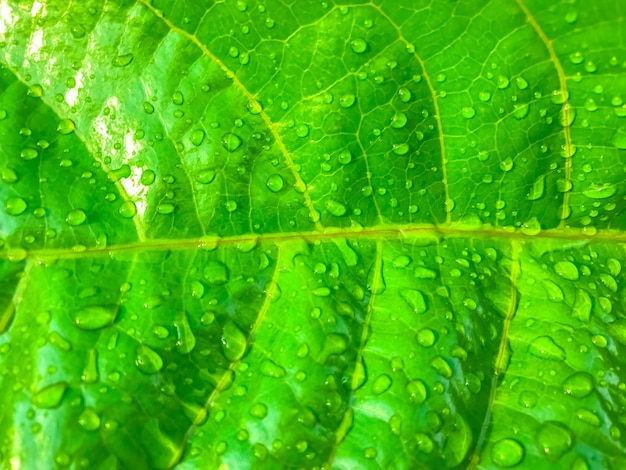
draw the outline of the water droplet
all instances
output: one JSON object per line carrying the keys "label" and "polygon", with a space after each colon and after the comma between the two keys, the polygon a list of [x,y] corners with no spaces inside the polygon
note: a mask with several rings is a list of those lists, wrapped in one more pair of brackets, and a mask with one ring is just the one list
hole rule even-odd
{"label": "water droplet", "polygon": [[406,124],[408,120],[406,113],[402,112],[396,112],[392,118],[391,123],[391,127],[397,129],[403,128]]}
{"label": "water droplet", "polygon": [[559,114],[559,124],[563,127],[567,127],[571,126],[574,121],[576,117],[576,109],[571,107],[567,102],[562,108]]}
{"label": "water droplet", "polygon": [[92,407],[86,407],[84,411],[79,415],[78,420],[79,424],[87,431],[95,431],[100,427],[101,421],[100,417]]}
{"label": "water droplet", "polygon": [[286,370],[274,362],[270,360],[266,360],[261,364],[260,369],[261,373],[266,376],[276,378],[280,378],[284,377]]}
{"label": "water droplet", "polygon": [[406,388],[407,393],[409,394],[409,398],[412,403],[419,405],[423,404],[426,400],[428,396],[427,389],[425,383],[421,380],[417,379],[411,381],[407,383]]}
{"label": "water droplet", "polygon": [[301,124],[297,126],[296,131],[296,135],[301,138],[307,137],[309,134],[309,126],[305,124]]}
{"label": "water droplet", "polygon": [[555,272],[562,277],[569,280],[575,281],[579,279],[579,272],[576,266],[572,262],[568,261],[562,261],[555,263],[554,268]]}
{"label": "water droplet", "polygon": [[498,441],[492,446],[491,457],[492,461],[498,466],[502,468],[509,468],[517,465],[524,459],[524,449],[520,443],[512,439],[506,438]]}
{"label": "water droplet", "polygon": [[142,105],[144,112],[148,113],[146,114],[151,114],[153,113],[155,109],[153,105],[152,104],[148,102],[144,102]]}
{"label": "water droplet", "polygon": [[411,257],[410,257],[406,255],[400,255],[395,258],[394,257],[393,263],[394,267],[399,268],[406,268],[412,261]]}
{"label": "water droplet", "polygon": [[176,315],[176,319],[174,323],[177,334],[177,340],[175,345],[179,353],[184,354],[189,354],[195,347],[197,341],[189,324],[187,313],[184,311],[179,311]]}
{"label": "water droplet", "polygon": [[432,329],[428,328],[423,328],[417,332],[416,337],[417,342],[422,346],[427,348],[432,346],[436,342],[436,337],[435,333]]}
{"label": "water droplet", "polygon": [[151,375],[160,371],[163,367],[163,361],[160,355],[152,349],[146,345],[142,345],[138,348],[135,363],[137,367],[143,374]]}
{"label": "water droplet", "polygon": [[517,104],[514,106],[513,117],[516,119],[520,120],[524,118],[528,115],[530,108],[529,104],[525,103],[521,103],[523,104]]}
{"label": "water droplet", "polygon": [[408,144],[404,143],[400,144],[394,144],[392,148],[393,153],[400,156],[405,155],[409,152],[410,148]]}
{"label": "water droplet", "polygon": [[348,108],[353,106],[356,100],[356,98],[354,94],[348,94],[343,96],[342,96],[339,101],[340,102],[340,106],[344,108]]}
{"label": "water droplet", "polygon": [[196,177],[196,181],[202,184],[208,184],[214,181],[214,180],[216,176],[216,172],[213,170],[206,169],[204,170],[200,170],[198,173]]}
{"label": "water droplet", "polygon": [[343,204],[334,200],[330,199],[326,201],[325,205],[329,213],[334,216],[339,217],[344,216],[347,212],[347,207]]}
{"label": "water droplet", "polygon": [[402,288],[398,291],[400,295],[403,299],[409,306],[414,313],[421,314],[425,313],[427,311],[427,307],[426,302],[423,295],[419,290],[413,289],[408,289]]}
{"label": "water droplet", "polygon": [[234,212],[236,209],[237,211],[238,206],[237,202],[232,200],[228,200],[230,201],[226,201],[224,205],[225,207],[228,212]]}
{"label": "water droplet", "polygon": [[48,386],[38,391],[32,398],[33,405],[41,409],[52,409],[58,407],[67,388],[67,383],[63,382],[59,382]]}
{"label": "water droplet", "polygon": [[205,136],[205,131],[201,129],[197,129],[192,132],[190,140],[192,144],[196,146],[200,146],[204,140]]}
{"label": "water droplet", "polygon": [[266,417],[268,413],[268,409],[266,405],[262,403],[255,403],[250,407],[249,411],[250,415],[258,419],[262,419]]}
{"label": "water droplet", "polygon": [[532,341],[529,346],[529,351],[533,356],[546,359],[557,360],[564,360],[566,356],[565,351],[561,347],[557,345],[551,337],[547,336],[541,336]]}
{"label": "water droplet", "polygon": [[539,221],[538,221],[536,217],[532,217],[522,225],[520,231],[525,234],[531,236],[538,235],[541,231],[541,225]]}
{"label": "water droplet", "polygon": [[232,152],[236,150],[242,145],[242,141],[240,137],[235,134],[231,133],[226,133],[222,138],[221,142],[223,146],[227,151]]}
{"label": "water droplet", "polygon": [[527,81],[522,77],[520,76],[515,78],[515,83],[517,87],[521,90],[527,89],[529,85]]}
{"label": "water droplet", "polygon": [[463,107],[461,111],[462,116],[467,119],[470,119],[474,117],[476,113],[475,109],[472,107]]}
{"label": "water droplet", "polygon": [[175,205],[170,203],[162,203],[158,205],[157,210],[158,213],[164,215],[168,215],[173,213],[175,209]]}
{"label": "water droplet", "polygon": [[499,164],[500,169],[505,172],[509,171],[513,168],[514,164],[514,163],[511,158],[507,157],[506,159],[502,160]]}
{"label": "water droplet", "polygon": [[204,271],[204,275],[208,282],[213,285],[222,285],[227,283],[229,279],[229,275],[228,270],[225,264],[221,262],[217,261],[208,261],[205,265]]}
{"label": "water droplet", "polygon": [[349,164],[352,160],[352,155],[350,151],[346,149],[341,152],[338,156],[338,160],[340,164],[345,165]]}
{"label": "water droplet", "polygon": [[544,280],[542,283],[547,295],[548,299],[555,302],[563,302],[564,298],[563,292],[558,285],[553,282],[549,280]]}
{"label": "water droplet", "polygon": [[268,188],[271,191],[275,193],[278,192],[283,189],[284,185],[284,181],[282,177],[278,174],[275,174],[270,176],[267,180],[266,184]]}
{"label": "water droplet", "polygon": [[377,377],[373,383],[372,391],[375,395],[379,395],[385,392],[392,386],[392,380],[387,374],[383,374]]}
{"label": "water droplet", "polygon": [[592,186],[587,189],[583,191],[583,195],[591,199],[603,199],[608,198],[614,195],[617,191],[616,186],[608,184],[604,185]]}
{"label": "water droplet", "polygon": [[542,175],[536,179],[526,196],[527,199],[533,201],[538,199],[542,197],[544,193],[545,187],[545,175]]}
{"label": "water droplet", "polygon": [[594,388],[593,376],[586,372],[576,372],[570,376],[562,383],[562,387],[565,393],[575,398],[584,398],[591,394]]}
{"label": "water droplet", "polygon": [[451,379],[453,372],[449,364],[442,356],[437,356],[431,361],[431,365],[436,372],[443,377],[447,379]]}
{"label": "water droplet", "polygon": [[590,295],[586,291],[581,289],[577,289],[574,303],[572,309],[572,315],[573,317],[586,322],[590,320],[590,316],[592,308],[592,301]]}
{"label": "water droplet", "polygon": [[367,44],[365,40],[361,38],[356,38],[352,40],[350,44],[351,48],[354,52],[359,54],[365,52],[367,48]]}
{"label": "water droplet", "polygon": [[496,84],[498,88],[503,89],[507,88],[509,86],[510,82],[509,78],[505,76],[500,75],[497,80]]}
{"label": "water droplet", "polygon": [[0,172],[1,177],[2,181],[3,181],[8,184],[12,184],[18,181],[18,176],[16,171],[11,168],[3,168]]}
{"label": "water droplet", "polygon": [[34,84],[29,87],[27,91],[27,95],[36,98],[40,98],[43,94],[43,87],[38,84]]}
{"label": "water droplet", "polygon": [[73,314],[73,319],[76,326],[81,329],[86,330],[97,330],[113,324],[119,312],[119,306],[115,305],[96,305],[94,306],[89,306],[78,311]]}
{"label": "water droplet", "polygon": [[59,122],[57,128],[57,132],[63,135],[67,135],[73,133],[75,129],[75,123],[70,119],[64,119]]}
{"label": "water droplet", "polygon": [[539,431],[536,436],[536,443],[541,453],[551,460],[556,461],[568,451],[573,446],[573,437],[570,430],[564,424],[554,421],[548,421],[543,423]]}
{"label": "water droplet", "polygon": [[133,217],[137,214],[137,209],[135,203],[132,201],[124,201],[120,207],[118,211],[120,215],[124,218],[128,218],[129,219]]}
{"label": "water droplet", "polygon": [[5,209],[6,213],[13,216],[17,216],[21,214],[26,210],[27,204],[25,200],[19,197],[11,197],[6,201],[5,205]]}
{"label": "water droplet", "polygon": [[23,160],[32,160],[36,158],[39,154],[37,150],[32,148],[26,148],[21,151],[20,156]]}
{"label": "water droplet", "polygon": [[314,295],[320,297],[329,297],[331,293],[331,290],[327,287],[319,287],[310,292]]}
{"label": "water droplet", "polygon": [[479,100],[485,102],[489,101],[491,97],[491,93],[490,93],[486,91],[481,91],[479,94]]}
{"label": "water droplet", "polygon": [[70,27],[70,32],[73,37],[77,39],[80,39],[84,37],[86,33],[85,27],[83,25],[79,24],[72,24],[71,29]]}
{"label": "water droplet", "polygon": [[67,214],[66,221],[70,226],[77,226],[83,224],[86,220],[86,216],[85,212],[81,209],[74,209]]}
{"label": "water droplet", "polygon": [[411,99],[412,95],[409,89],[405,87],[401,87],[398,91],[398,95],[401,102],[409,102]]}
{"label": "water droplet", "polygon": [[112,64],[116,67],[124,67],[128,65],[132,62],[134,57],[132,53],[126,53],[128,54],[121,55],[115,58]]}

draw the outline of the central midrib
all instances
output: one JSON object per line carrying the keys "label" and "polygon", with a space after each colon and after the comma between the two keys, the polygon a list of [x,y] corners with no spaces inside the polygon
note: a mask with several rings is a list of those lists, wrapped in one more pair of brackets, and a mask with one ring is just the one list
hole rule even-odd
{"label": "central midrib", "polygon": [[[229,246],[243,244],[274,243],[279,244],[295,240],[322,241],[345,238],[352,239],[390,240],[430,238],[487,238],[522,241],[545,240],[559,240],[573,242],[585,242],[626,243],[626,232],[615,230],[603,230],[590,235],[577,228],[555,228],[542,231],[535,235],[531,235],[519,229],[486,226],[481,228],[476,228],[459,223],[438,225],[416,224],[410,225],[388,224],[362,228],[353,228],[329,227],[323,231],[247,234],[225,236],[211,235],[202,237],[183,239],[149,239],[143,242],[136,242],[100,248],[90,248],[79,245],[74,247],[27,250],[26,258],[43,259],[73,259],[107,255],[123,252],[150,251],[179,251],[193,249],[211,250],[219,246]],[[10,259],[12,255],[11,250],[4,250],[0,255],[0,259]]]}

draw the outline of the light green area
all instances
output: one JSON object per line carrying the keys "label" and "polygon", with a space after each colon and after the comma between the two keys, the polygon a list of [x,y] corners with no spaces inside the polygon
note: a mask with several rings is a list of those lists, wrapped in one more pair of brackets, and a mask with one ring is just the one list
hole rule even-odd
{"label": "light green area", "polygon": [[275,0],[31,1],[0,0],[0,468],[23,469],[404,469],[617,469],[626,467],[626,283],[626,203],[626,4],[619,0],[587,2],[523,0],[414,0],[342,1]]}

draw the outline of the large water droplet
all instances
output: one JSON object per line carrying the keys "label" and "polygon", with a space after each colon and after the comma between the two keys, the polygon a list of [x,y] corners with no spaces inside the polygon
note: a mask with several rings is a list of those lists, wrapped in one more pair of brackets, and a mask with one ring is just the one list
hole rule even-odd
{"label": "large water droplet", "polygon": [[5,205],[5,209],[6,213],[13,216],[17,216],[21,214],[26,210],[27,204],[25,200],[19,197],[11,197],[6,201]]}
{"label": "large water droplet", "polygon": [[42,409],[50,409],[58,407],[67,388],[67,383],[63,382],[59,382],[48,386],[38,391],[32,398],[33,405]]}
{"label": "large water droplet", "polygon": [[186,312],[182,311],[176,314],[176,320],[174,323],[177,333],[176,349],[182,354],[189,354],[195,347],[196,343],[196,339],[190,326]]}
{"label": "large water droplet", "polygon": [[584,398],[591,394],[594,388],[593,376],[586,372],[576,372],[568,377],[562,384],[562,387],[565,393],[575,398]]}
{"label": "large water droplet", "polygon": [[159,354],[149,347],[145,345],[141,345],[138,349],[135,361],[137,367],[143,374],[150,375],[159,372],[163,367],[163,360]]}
{"label": "large water droplet", "polygon": [[96,330],[113,324],[119,312],[119,306],[115,305],[96,305],[94,306],[89,306],[74,313],[73,319],[77,327],[84,330]]}
{"label": "large water droplet", "polygon": [[135,203],[132,201],[124,201],[120,207],[119,209],[119,213],[122,217],[126,218],[130,218],[134,217],[137,213],[137,209]]}
{"label": "large water droplet", "polygon": [[113,62],[113,65],[117,67],[124,67],[128,65],[132,62],[134,57],[132,53],[126,53],[128,54],[121,55],[116,57]]}
{"label": "large water droplet", "polygon": [[427,389],[425,383],[421,380],[417,379],[411,381],[407,383],[406,388],[407,393],[408,391],[410,401],[415,404],[420,405],[424,403],[428,396]]}
{"label": "large water droplet", "polygon": [[426,302],[423,295],[419,290],[413,289],[409,289],[401,288],[399,292],[400,295],[403,299],[409,306],[414,313],[422,314],[426,312],[427,308]]}
{"label": "large water droplet", "polygon": [[385,392],[392,386],[392,380],[387,374],[383,374],[377,377],[373,383],[372,391],[375,395],[379,395]]}
{"label": "large water droplet", "polygon": [[57,128],[57,132],[58,132],[63,135],[67,135],[73,133],[75,129],[75,123],[70,119],[64,119],[59,122]]}
{"label": "large water droplet", "polygon": [[266,183],[267,186],[270,191],[275,192],[275,193],[281,191],[284,186],[284,181],[282,177],[278,174],[274,174],[269,177]]}
{"label": "large water droplet", "polygon": [[328,199],[325,204],[327,209],[330,214],[337,217],[341,217],[347,213],[347,207],[343,204],[334,200]]}
{"label": "large water droplet", "polygon": [[562,277],[569,280],[575,281],[579,279],[579,273],[578,269],[575,264],[569,261],[562,261],[555,263],[554,268],[555,272]]}
{"label": "large water droplet", "polygon": [[555,360],[564,360],[566,356],[565,351],[558,345],[554,341],[550,336],[541,336],[532,341],[529,346],[529,352],[534,356],[541,358]]}
{"label": "large water droplet", "polygon": [[100,417],[92,407],[86,407],[84,411],[79,415],[78,422],[85,430],[90,431],[95,431],[100,427],[101,421]]}
{"label": "large water droplet", "polygon": [[365,52],[367,48],[367,43],[364,39],[360,38],[354,38],[350,43],[351,49],[356,53],[360,53],[358,54]]}
{"label": "large water droplet", "polygon": [[498,441],[492,446],[491,457],[492,461],[498,466],[502,468],[509,468],[518,465],[524,457],[524,449],[520,443],[512,439],[506,438]]}
{"label": "large water droplet", "polygon": [[241,138],[235,134],[231,133],[226,133],[222,138],[221,142],[223,146],[227,151],[232,152],[236,151],[242,144]]}
{"label": "large water droplet", "polygon": [[81,209],[74,209],[67,214],[66,221],[70,226],[76,226],[80,225],[85,222],[86,218],[85,212]]}
{"label": "large water droplet", "polygon": [[564,424],[554,421],[546,421],[541,427],[535,438],[539,451],[552,461],[556,461],[568,451],[573,446],[573,437],[571,432]]}

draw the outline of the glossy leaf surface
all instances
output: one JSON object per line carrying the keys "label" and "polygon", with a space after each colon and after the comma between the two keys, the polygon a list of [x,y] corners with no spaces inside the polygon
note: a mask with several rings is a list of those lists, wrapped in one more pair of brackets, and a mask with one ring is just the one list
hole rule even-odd
{"label": "glossy leaf surface", "polygon": [[618,0],[586,2],[523,0],[394,1],[178,0],[85,2],[0,0],[0,460],[2,468],[187,469],[213,468],[422,469],[460,468],[615,469],[626,467],[625,293],[626,91],[625,4]]}

